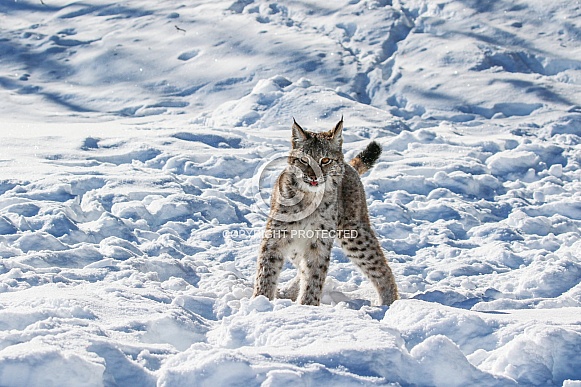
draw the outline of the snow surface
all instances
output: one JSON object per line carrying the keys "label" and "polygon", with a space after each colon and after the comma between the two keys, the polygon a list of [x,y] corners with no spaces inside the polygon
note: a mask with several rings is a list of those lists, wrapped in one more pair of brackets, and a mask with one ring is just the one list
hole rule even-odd
{"label": "snow surface", "polygon": [[[0,9],[0,386],[155,386],[433,385],[440,386],[581,385],[581,363],[581,6],[579,1],[505,0],[363,0],[281,2],[261,0],[191,1],[4,0]],[[396,277],[402,298],[389,308],[373,306],[374,290],[336,246],[321,307],[306,307],[284,300],[250,299],[256,253],[266,218],[254,177],[266,161],[289,150],[291,116],[311,131],[328,129],[345,116],[345,151],[349,158],[374,138],[385,148],[378,165],[363,178],[372,220]],[[295,276],[290,265],[282,273],[283,282]]]}

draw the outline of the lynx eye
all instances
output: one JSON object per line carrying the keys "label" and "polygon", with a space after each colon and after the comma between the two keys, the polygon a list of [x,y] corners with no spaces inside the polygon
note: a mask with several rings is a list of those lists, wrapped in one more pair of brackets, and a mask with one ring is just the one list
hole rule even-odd
{"label": "lynx eye", "polygon": [[322,159],[321,157],[320,164],[322,165],[326,165],[330,163],[331,161],[331,159],[327,157],[323,157]]}
{"label": "lynx eye", "polygon": [[306,165],[309,162],[307,157],[304,156],[298,159],[301,163],[302,163]]}

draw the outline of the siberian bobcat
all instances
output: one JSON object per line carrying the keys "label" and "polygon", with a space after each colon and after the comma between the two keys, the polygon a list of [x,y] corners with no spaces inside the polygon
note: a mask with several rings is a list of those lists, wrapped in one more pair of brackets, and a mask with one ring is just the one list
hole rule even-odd
{"label": "siberian bobcat", "polygon": [[[380,304],[389,305],[398,298],[396,282],[378,241],[370,225],[364,190],[359,175],[370,169],[379,157],[381,150],[379,144],[373,142],[348,164],[344,160],[342,149],[342,139],[343,119],[332,130],[321,133],[315,133],[304,130],[294,121],[292,128],[292,147],[288,159],[288,165],[279,177],[273,189],[270,214],[259,252],[254,290],[254,296],[264,295],[272,300],[275,296],[297,300],[300,304],[319,305],[330,260],[330,254],[334,239],[338,240],[346,254],[363,272],[373,284],[379,295]],[[286,257],[299,269],[297,276],[286,289],[277,292],[277,282]]]}

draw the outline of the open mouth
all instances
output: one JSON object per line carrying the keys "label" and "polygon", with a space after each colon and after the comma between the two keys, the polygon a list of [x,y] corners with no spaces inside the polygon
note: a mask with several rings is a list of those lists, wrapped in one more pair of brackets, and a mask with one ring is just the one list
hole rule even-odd
{"label": "open mouth", "polygon": [[309,186],[314,187],[318,186],[323,182],[318,180],[320,179],[307,177],[303,179]]}
{"label": "open mouth", "polygon": [[325,176],[323,175],[312,175],[304,171],[297,171],[297,178],[301,180],[308,186],[312,188],[318,187],[322,185],[325,181]]}

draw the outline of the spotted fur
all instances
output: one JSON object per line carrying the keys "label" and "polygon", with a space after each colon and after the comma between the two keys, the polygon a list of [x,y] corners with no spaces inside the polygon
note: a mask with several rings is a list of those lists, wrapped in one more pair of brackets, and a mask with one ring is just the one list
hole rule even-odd
{"label": "spotted fur", "polygon": [[[373,166],[382,151],[378,143],[373,142],[349,164],[344,161],[342,150],[343,119],[331,131],[320,133],[307,132],[294,121],[292,128],[292,148],[289,155],[287,168],[280,175],[273,190],[270,215],[259,251],[254,289],[254,296],[263,295],[271,299],[275,297],[290,298],[306,305],[320,305],[323,287],[329,266],[331,249],[336,239],[352,262],[366,275],[377,291],[380,305],[389,305],[398,298],[396,282],[379,243],[370,225],[364,190],[359,175]],[[285,289],[277,290],[278,279],[285,259],[289,259],[298,270],[297,276]],[[303,199],[297,202],[292,201],[298,195]]]}

